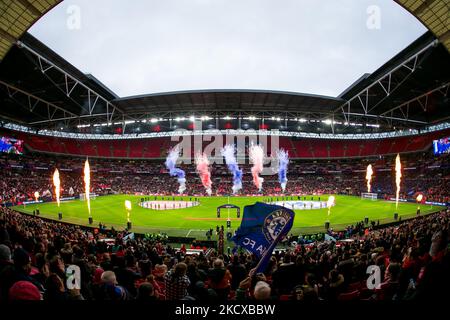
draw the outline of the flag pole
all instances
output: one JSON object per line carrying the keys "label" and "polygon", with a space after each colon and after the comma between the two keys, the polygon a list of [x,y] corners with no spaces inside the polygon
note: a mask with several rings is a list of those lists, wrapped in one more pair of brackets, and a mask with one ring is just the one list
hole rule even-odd
{"label": "flag pole", "polygon": [[[227,215],[228,213],[228,220],[230,220],[230,209],[228,205],[227,211],[228,209]],[[230,204],[230,198],[228,195],[227,200],[228,204]]]}

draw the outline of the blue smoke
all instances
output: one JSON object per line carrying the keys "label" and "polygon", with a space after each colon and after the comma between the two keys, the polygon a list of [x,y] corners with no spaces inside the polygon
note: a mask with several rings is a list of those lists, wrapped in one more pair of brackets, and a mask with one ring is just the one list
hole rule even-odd
{"label": "blue smoke", "polygon": [[288,152],[283,149],[280,149],[277,154],[279,171],[278,169],[278,172],[279,180],[281,187],[284,193],[287,183],[288,179],[287,178],[287,169],[289,162]]}
{"label": "blue smoke", "polygon": [[242,190],[242,177],[243,173],[241,169],[239,169],[236,157],[235,156],[235,149],[234,145],[226,145],[221,151],[221,153],[224,158],[229,170],[233,175],[233,186],[232,188],[233,194],[237,193],[241,188]]}

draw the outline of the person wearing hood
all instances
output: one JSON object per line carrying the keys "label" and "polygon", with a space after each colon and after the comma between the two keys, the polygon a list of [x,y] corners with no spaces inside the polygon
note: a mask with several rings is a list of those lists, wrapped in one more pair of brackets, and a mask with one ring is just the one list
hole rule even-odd
{"label": "person wearing hood", "polygon": [[335,269],[334,269],[329,272],[328,293],[328,299],[331,301],[337,301],[339,294],[344,292],[344,283],[345,281],[344,276]]}
{"label": "person wearing hood", "polygon": [[12,286],[13,282],[14,271],[15,271],[13,262],[11,258],[11,251],[9,247],[4,244],[0,244],[0,302],[4,302],[7,301],[9,288]]}
{"label": "person wearing hood", "polygon": [[215,290],[207,287],[205,283],[203,281],[199,280],[192,287],[190,295],[193,298],[197,301],[201,301],[211,303],[216,303],[218,298]]}

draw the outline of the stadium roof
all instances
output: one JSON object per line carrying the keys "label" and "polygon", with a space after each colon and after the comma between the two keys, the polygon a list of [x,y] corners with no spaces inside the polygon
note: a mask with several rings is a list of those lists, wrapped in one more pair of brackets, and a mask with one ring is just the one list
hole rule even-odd
{"label": "stadium roof", "polygon": [[[226,117],[237,120],[233,127],[240,126],[239,119],[250,116],[260,120],[285,120],[285,127],[295,128],[288,121],[301,119],[308,124],[302,124],[302,130],[314,130],[318,121],[332,121],[328,131],[334,132],[334,124],[346,124],[357,122],[384,130],[415,128],[439,122],[450,116],[449,99],[450,57],[448,52],[429,31],[374,72],[363,76],[338,97],[328,97],[309,94],[264,90],[201,90],[152,94],[120,98],[94,77],[83,73],[27,32],[10,51],[0,65],[0,94],[3,119],[42,129],[53,129],[76,130],[100,123],[106,124],[105,133],[114,130],[112,126],[127,123],[130,131],[131,123],[153,119],[169,122],[177,117],[207,117],[212,121]],[[173,125],[166,122],[160,129],[171,130]],[[212,127],[221,128],[217,120]]]}
{"label": "stadium roof", "polygon": [[328,114],[343,102],[341,98],[336,98],[316,95],[290,92],[263,90],[221,89],[223,90],[201,90],[170,92],[135,96],[116,99],[112,102],[131,114],[144,112],[155,113],[160,113],[162,109],[167,112],[178,113],[187,113],[218,112],[223,113],[238,112],[255,114],[260,112],[275,113],[291,112],[298,113],[309,113],[313,110],[319,114]]}
{"label": "stadium roof", "polygon": [[435,40],[432,34],[428,32],[419,38],[373,73],[364,75],[338,96],[346,101],[343,109],[348,108],[350,113],[365,114],[372,116],[396,118],[412,122],[416,121],[434,123],[450,118],[449,88],[450,78],[450,55],[443,45]]}
{"label": "stadium roof", "polygon": [[60,0],[2,0],[0,4],[0,62],[9,50],[24,33],[42,16],[56,5],[62,1]]}
{"label": "stadium roof", "polygon": [[434,34],[447,49],[450,53],[450,6],[448,1],[434,0],[394,0],[397,2],[423,23],[428,29],[434,33]]}

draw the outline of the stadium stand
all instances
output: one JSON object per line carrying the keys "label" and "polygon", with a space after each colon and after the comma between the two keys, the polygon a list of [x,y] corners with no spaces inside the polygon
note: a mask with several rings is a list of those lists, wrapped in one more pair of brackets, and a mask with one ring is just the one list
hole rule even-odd
{"label": "stadium stand", "polygon": [[[241,301],[255,301],[265,299],[312,301],[389,300],[442,300],[449,285],[450,256],[448,249],[448,239],[450,224],[450,212],[444,211],[425,217],[404,222],[397,226],[374,230],[364,229],[363,224],[349,227],[344,233],[331,235],[338,239],[336,243],[319,240],[314,241],[290,237],[285,243],[287,250],[275,252],[265,273],[257,275],[256,281],[251,281],[257,261],[254,256],[246,253],[217,255],[214,250],[199,249],[200,254],[186,254],[186,248],[197,248],[193,243],[176,250],[159,237],[140,237],[125,241],[128,231],[119,232],[101,227],[95,234],[83,227],[44,220],[40,218],[17,213],[3,206],[0,210],[0,302],[28,299],[31,300],[63,301],[78,300],[112,301],[135,300],[147,301],[166,300],[192,300],[207,303],[220,303],[230,300]],[[73,290],[65,286],[66,274],[63,270],[71,265],[77,265],[82,273],[81,290]],[[364,284],[366,280],[366,270],[369,265],[378,265],[381,269],[381,287],[370,291]],[[257,281],[268,283],[269,295],[261,299],[258,289]],[[177,288],[173,287],[174,273],[178,273]],[[28,289],[22,288],[25,280]]]}
{"label": "stadium stand", "polygon": [[[352,158],[423,151],[430,147],[433,140],[437,139],[450,134],[448,129],[417,136],[410,136],[384,139],[348,140],[322,139],[310,138],[294,139],[282,136],[279,140],[279,146],[289,152],[291,158],[306,159],[313,159]],[[165,157],[169,149],[177,143],[168,138],[161,138],[100,140],[81,140],[66,138],[59,138],[29,134],[18,132],[17,137],[25,141],[25,146],[30,150],[36,152],[111,158],[160,159]],[[272,148],[268,139],[268,149]],[[206,145],[210,142],[202,142]]]}
{"label": "stadium stand", "polygon": [[[222,130],[262,129],[311,134],[300,138],[280,137],[280,146],[289,152],[291,160],[286,194],[359,194],[365,190],[365,166],[373,163],[375,174],[372,186],[381,197],[388,199],[394,195],[392,169],[395,154],[402,154],[403,175],[400,197],[405,198],[420,192],[426,194],[427,200],[448,204],[450,200],[450,155],[431,155],[430,147],[433,140],[450,135],[450,129],[423,133],[422,129],[442,124],[449,119],[449,49],[448,12],[445,1],[395,0],[420,20],[430,30],[374,72],[364,75],[337,97],[263,90],[196,90],[188,92],[159,93],[130,97],[119,97],[91,75],[84,73],[25,31],[60,0],[4,0],[0,8],[0,97],[1,101],[0,124],[4,132],[25,141],[25,155],[0,153],[0,303],[18,300],[68,301],[73,300],[106,301],[136,300],[141,301],[192,300],[204,303],[275,301],[359,301],[439,300],[448,298],[450,283],[450,252],[449,247],[450,213],[449,209],[385,226],[371,226],[359,221],[341,231],[326,230],[329,241],[323,236],[288,236],[272,255],[269,265],[262,274],[253,273],[259,260],[249,252],[225,250],[223,254],[191,240],[176,248],[162,235],[129,233],[104,226],[86,227],[48,220],[14,211],[11,207],[32,199],[35,191],[39,191],[44,201],[54,201],[51,172],[58,167],[63,180],[62,195],[80,194],[84,189],[80,178],[84,157],[89,157],[93,174],[92,191],[99,195],[118,194],[154,194],[172,196],[177,187],[175,178],[169,176],[162,160],[176,142],[167,137],[141,138],[140,133],[172,132],[177,129],[194,130],[197,124],[190,120],[192,112],[202,113],[207,128]],[[214,184],[213,195],[223,195],[230,191],[231,177],[224,165],[215,165],[211,172],[218,182]],[[181,165],[189,180],[186,193],[190,195],[205,195],[194,165]],[[377,266],[381,273],[381,285],[372,291],[367,283],[367,266]],[[418,134],[379,139],[361,138],[361,134],[376,134],[414,129]],[[245,164],[242,194],[247,195],[259,194],[250,177],[250,164]],[[81,289],[73,289],[68,283],[68,269],[75,264],[81,271]],[[279,194],[281,190],[276,175],[264,178],[264,194]],[[59,133],[86,134],[117,134],[113,139],[64,138]],[[341,138],[328,139],[324,136],[336,134]],[[50,131],[58,132],[52,135],[37,134]],[[136,136],[125,139],[124,134]]]}
{"label": "stadium stand", "polygon": [[[331,162],[326,159],[292,159],[288,173],[289,182],[286,190],[286,194],[324,194],[328,193],[347,194],[351,189],[351,194],[358,195],[365,190],[365,166],[369,163],[373,163],[375,174],[373,189],[386,198],[394,195],[391,173],[394,157],[389,155],[366,159],[354,158],[345,158]],[[78,178],[81,174],[83,158],[39,153],[22,156],[3,155],[0,160],[2,184],[0,190],[1,203],[17,204],[33,198],[33,192],[38,191],[42,194],[47,190],[51,197],[52,190],[50,177],[55,167],[63,168],[63,195],[72,187],[77,195],[83,190],[82,182]],[[176,189],[176,180],[169,176],[163,164],[160,160],[100,158],[90,158],[91,169],[97,171],[93,183],[93,189],[97,194],[120,193],[169,194]],[[402,195],[414,194],[423,191],[431,201],[450,202],[450,158],[447,154],[437,158],[428,152],[406,153],[402,158],[403,167],[414,169],[404,171],[402,183]],[[224,165],[215,164],[211,175],[220,179],[213,189],[214,194],[228,194],[231,177]],[[202,195],[204,191],[192,164],[183,166],[190,182],[186,193]],[[244,164],[243,194],[253,194],[258,192],[252,183],[249,164]],[[275,194],[280,192],[277,176],[269,176],[265,178],[264,194]],[[307,183],[302,182],[303,177],[307,179]],[[28,181],[32,176],[34,183]]]}

